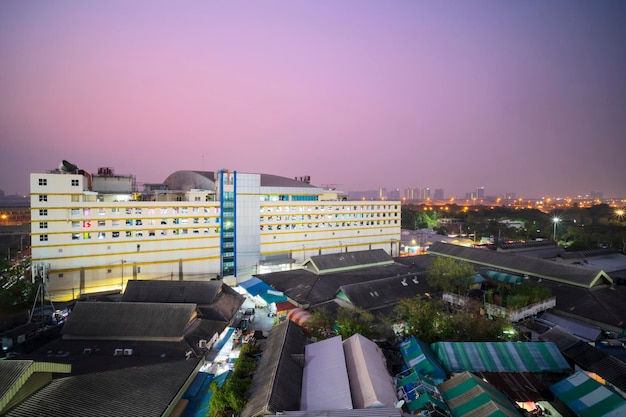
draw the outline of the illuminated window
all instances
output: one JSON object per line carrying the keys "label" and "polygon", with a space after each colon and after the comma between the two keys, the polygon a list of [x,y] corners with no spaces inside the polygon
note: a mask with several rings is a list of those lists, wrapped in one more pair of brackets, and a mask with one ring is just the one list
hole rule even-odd
{"label": "illuminated window", "polygon": [[83,215],[86,216],[90,215],[90,210],[89,208],[85,208],[84,210],[83,208]]}
{"label": "illuminated window", "polygon": [[47,234],[45,235],[40,235],[39,238],[40,241],[48,241],[48,236]]}
{"label": "illuminated window", "polygon": [[83,239],[91,239],[91,235],[90,232],[84,232],[83,235]]}

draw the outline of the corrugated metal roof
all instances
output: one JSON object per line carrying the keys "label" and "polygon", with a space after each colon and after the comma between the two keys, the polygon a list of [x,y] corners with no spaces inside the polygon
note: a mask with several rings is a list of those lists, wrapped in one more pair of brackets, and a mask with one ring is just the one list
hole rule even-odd
{"label": "corrugated metal roof", "polygon": [[442,382],[446,376],[446,372],[434,353],[427,344],[413,337],[412,337],[400,343],[400,351],[406,365],[420,375],[426,375],[432,379],[436,384]]}
{"label": "corrugated metal roof", "polygon": [[11,417],[30,417],[34,416],[61,417],[71,416],[76,417],[108,416],[112,417],[143,416],[149,417],[160,416],[170,407],[187,380],[191,378],[199,365],[201,359],[192,359],[158,364],[56,379],[11,410],[7,415]]}
{"label": "corrugated metal roof", "polygon": [[535,342],[437,342],[430,345],[447,372],[479,371],[494,372],[569,372],[571,368],[555,344],[551,343]]}
{"label": "corrugated metal roof", "polygon": [[387,369],[384,355],[374,342],[359,334],[355,334],[343,342],[354,408],[385,407],[393,407],[397,400],[395,385]]}
{"label": "corrugated metal roof", "polygon": [[313,256],[302,265],[314,269],[317,274],[324,274],[349,270],[360,269],[389,264],[393,264],[393,259],[382,249],[369,250],[350,252],[344,252],[332,254]]}
{"label": "corrugated metal roof", "polygon": [[306,337],[299,326],[288,319],[272,329],[269,336],[260,361],[254,375],[251,388],[248,393],[249,399],[241,414],[242,417],[251,417],[263,414],[272,414],[278,411],[299,409],[302,384],[304,353],[306,342]]}
{"label": "corrugated metal roof", "polygon": [[345,355],[342,344],[341,335],[318,342],[310,344],[305,347],[305,364],[303,374],[301,400],[300,408],[304,410],[353,409]]}
{"label": "corrugated metal roof", "polygon": [[154,303],[117,303],[77,302],[62,331],[63,339],[100,339],[123,340],[172,340],[182,338],[185,330],[195,316],[196,304]]}
{"label": "corrugated metal roof", "polygon": [[584,372],[579,371],[574,374],[559,382],[551,386],[550,390],[556,394],[559,399],[568,405],[578,416],[587,417],[619,416],[626,415],[626,400],[604,386],[588,377]]}
{"label": "corrugated metal roof", "polygon": [[520,417],[521,415],[510,401],[502,394],[490,385],[468,372],[464,372],[439,385],[438,387],[448,406],[451,412],[454,417],[484,417],[497,416]]}
{"label": "corrugated metal roof", "polygon": [[589,288],[595,285],[613,281],[603,270],[568,265],[547,260],[523,256],[510,253],[504,253],[486,249],[470,248],[448,244],[436,243],[429,247],[429,253],[466,260],[472,263],[500,269],[508,272],[536,277],[572,285]]}

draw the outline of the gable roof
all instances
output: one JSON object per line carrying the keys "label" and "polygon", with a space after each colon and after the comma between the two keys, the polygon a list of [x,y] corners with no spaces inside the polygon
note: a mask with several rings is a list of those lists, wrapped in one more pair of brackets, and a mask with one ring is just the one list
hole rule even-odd
{"label": "gable roof", "polygon": [[622,391],[626,393],[626,363],[610,355],[602,350],[596,348],[557,327],[555,327],[538,336],[540,340],[550,341],[556,344],[564,356],[581,367],[597,374]]}
{"label": "gable roof", "polygon": [[[52,373],[71,373],[71,365],[46,362],[37,362],[30,360],[0,360],[0,414],[15,405],[20,400],[26,397],[37,390],[52,379]],[[46,374],[43,378],[40,374]]]}
{"label": "gable roof", "polygon": [[395,385],[387,369],[385,357],[381,351],[374,342],[359,334],[355,334],[343,342],[352,398],[354,408],[393,407],[397,401]]}
{"label": "gable roof", "polygon": [[160,416],[171,410],[176,404],[179,392],[186,384],[192,380],[202,362],[199,358],[165,363],[68,377],[56,379],[11,410],[6,416],[16,417],[45,416],[49,417],[84,416]]}
{"label": "gable roof", "polygon": [[440,243],[434,243],[429,249],[430,253],[468,261],[472,263],[504,270],[516,274],[527,275],[576,286],[589,288],[595,285],[602,284],[606,281],[612,283],[612,279],[602,270],[563,264],[552,261],[524,256],[511,253],[504,253],[486,249],[470,248]]}
{"label": "gable roof", "polygon": [[550,390],[555,393],[557,397],[568,405],[578,416],[585,417],[617,416],[626,414],[626,400],[598,382],[590,378],[583,371],[579,371],[565,379],[551,386]]}
{"label": "gable roof", "polygon": [[289,410],[299,410],[300,404],[306,337],[299,326],[287,319],[271,330],[260,361],[254,375],[251,388],[248,393],[248,400],[241,414],[242,417],[251,417],[266,414],[273,414],[278,411]]}
{"label": "gable roof", "polygon": [[451,412],[454,417],[479,417],[498,416],[519,417],[520,414],[512,403],[505,396],[490,385],[484,382],[469,372],[465,372],[455,376],[439,385],[438,387],[448,406]]}
{"label": "gable roof", "polygon": [[147,280],[129,280],[121,301],[126,302],[159,303],[189,303],[197,305],[202,317],[206,319],[230,321],[244,302],[245,298],[223,282],[215,280],[209,281],[169,281]]}
{"label": "gable roof", "polygon": [[532,342],[436,342],[431,345],[432,349],[442,363],[447,372],[482,371],[497,372],[569,372],[571,368],[554,343]]}
{"label": "gable roof", "polygon": [[318,274],[325,274],[350,270],[367,268],[369,267],[393,264],[393,259],[382,249],[369,250],[350,252],[345,252],[313,256],[303,262],[303,267],[311,270]]}
{"label": "gable roof", "polygon": [[77,302],[62,330],[63,339],[92,339],[129,340],[177,341],[182,339],[185,330],[196,316],[196,304],[154,303],[117,303]]}
{"label": "gable roof", "polygon": [[355,306],[368,310],[375,310],[395,306],[399,300],[425,294],[431,291],[430,287],[426,282],[426,272],[414,272],[408,274],[343,285],[339,287],[339,298],[346,298]]}
{"label": "gable roof", "polygon": [[331,338],[307,345],[305,349],[305,362],[303,374],[300,410],[308,410],[352,409],[353,406],[345,354],[340,335]]}
{"label": "gable roof", "polygon": [[[371,266],[366,268],[349,270],[319,275],[305,269],[290,270],[260,275],[258,277],[277,290],[281,291],[290,299],[295,301],[301,306],[307,305],[314,306],[334,299],[341,286],[391,277],[398,277],[398,275],[407,275],[409,281],[417,270],[411,266],[393,263],[380,266]],[[420,284],[425,281],[420,280]]]}

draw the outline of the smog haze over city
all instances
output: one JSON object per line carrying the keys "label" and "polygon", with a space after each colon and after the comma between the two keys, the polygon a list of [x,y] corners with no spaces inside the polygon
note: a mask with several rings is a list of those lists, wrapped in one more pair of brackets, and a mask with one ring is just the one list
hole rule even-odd
{"label": "smog haze over city", "polygon": [[174,171],[227,169],[295,177],[309,175],[314,185],[331,184],[344,191],[417,187],[444,188],[446,197],[459,196],[483,186],[490,196],[514,191],[519,197],[572,196],[599,190],[606,196],[626,196],[626,3],[622,1],[466,1],[361,1],[169,2],[85,1],[35,2],[6,0],[0,3],[0,186],[5,194],[28,193],[29,173],[55,169],[63,158],[92,173],[100,167],[113,167],[116,174],[135,174],[139,183],[160,182]]}

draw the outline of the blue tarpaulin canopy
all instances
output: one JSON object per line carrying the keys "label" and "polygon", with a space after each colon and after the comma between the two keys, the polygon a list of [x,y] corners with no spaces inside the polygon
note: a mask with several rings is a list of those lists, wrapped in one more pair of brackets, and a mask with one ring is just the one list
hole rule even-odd
{"label": "blue tarpaulin canopy", "polygon": [[518,276],[496,271],[485,271],[485,275],[489,278],[496,280],[513,284],[517,284],[523,282],[523,277]]}
{"label": "blue tarpaulin canopy", "polygon": [[258,296],[262,298],[267,304],[278,302],[285,301],[288,299],[282,292],[274,290],[271,286],[258,278],[252,276],[252,278],[239,284],[243,288],[253,297]]}

